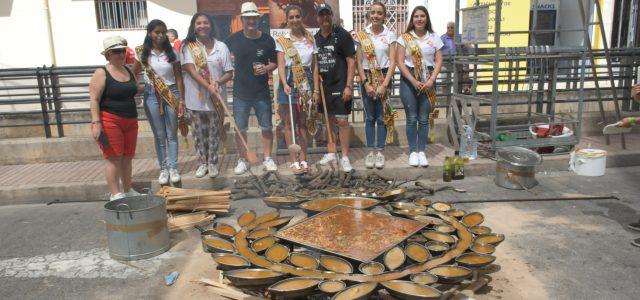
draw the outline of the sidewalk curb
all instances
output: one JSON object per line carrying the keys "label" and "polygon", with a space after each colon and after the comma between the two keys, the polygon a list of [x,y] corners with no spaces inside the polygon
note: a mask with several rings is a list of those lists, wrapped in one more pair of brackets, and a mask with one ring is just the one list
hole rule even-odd
{"label": "sidewalk curb", "polygon": [[[104,181],[93,181],[95,182],[59,183],[0,187],[0,205],[31,204],[44,204],[57,199],[63,202],[68,201],[97,200],[106,199],[108,189]],[[374,172],[390,177],[395,177],[405,179],[411,179],[421,175],[421,180],[430,181],[435,185],[443,183],[441,177],[442,165],[425,168],[416,168],[401,166],[394,168],[386,168],[382,170],[356,169],[359,174],[366,174]],[[230,188],[234,179],[244,177],[248,175],[222,174],[214,179],[206,178],[196,178],[191,174],[184,174],[181,186],[186,188],[213,189]],[[626,151],[611,153],[607,158],[607,168],[627,167],[640,165],[640,151]],[[482,159],[465,165],[466,176],[493,176],[495,172],[495,162],[489,159]],[[537,168],[538,173],[566,171],[568,166],[569,158],[568,154],[560,156],[548,156],[544,158],[542,165]],[[153,191],[157,191],[160,187],[156,179],[134,179],[134,188],[140,192],[149,187]],[[453,185],[464,187],[464,181],[453,181]],[[290,178],[294,176],[284,172],[283,176]],[[262,174],[262,170],[255,174]]]}

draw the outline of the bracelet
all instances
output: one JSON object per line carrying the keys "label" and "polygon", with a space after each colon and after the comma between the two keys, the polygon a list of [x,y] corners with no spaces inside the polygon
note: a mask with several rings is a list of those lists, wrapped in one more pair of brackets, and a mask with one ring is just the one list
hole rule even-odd
{"label": "bracelet", "polygon": [[313,94],[319,94],[321,93],[317,90],[315,90],[314,89]]}
{"label": "bracelet", "polygon": [[629,117],[629,122],[631,126],[634,126],[635,124],[635,118],[633,117]]}
{"label": "bracelet", "polygon": [[346,86],[345,88],[350,88],[348,89],[352,90],[354,89],[350,86]]}
{"label": "bracelet", "polygon": [[97,121],[92,121],[89,123],[93,124],[97,124],[102,122],[99,120]]}

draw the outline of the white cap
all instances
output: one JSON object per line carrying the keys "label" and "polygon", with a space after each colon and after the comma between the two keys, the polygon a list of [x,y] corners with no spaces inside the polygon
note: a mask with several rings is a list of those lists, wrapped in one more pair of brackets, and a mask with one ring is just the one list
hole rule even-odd
{"label": "white cap", "polygon": [[109,36],[103,40],[103,46],[104,50],[101,53],[103,56],[107,51],[117,49],[127,48],[126,43],[126,39],[120,36]]}
{"label": "white cap", "polygon": [[242,4],[241,9],[241,16],[244,17],[255,17],[260,16],[258,9],[255,3],[251,2],[246,2]]}

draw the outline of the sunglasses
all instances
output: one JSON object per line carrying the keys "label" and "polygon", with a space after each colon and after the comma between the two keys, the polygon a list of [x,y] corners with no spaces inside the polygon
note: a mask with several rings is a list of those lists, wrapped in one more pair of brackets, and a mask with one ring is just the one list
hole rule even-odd
{"label": "sunglasses", "polygon": [[125,53],[125,49],[124,48],[121,48],[117,49],[109,50],[112,52],[110,53],[117,54],[121,54]]}

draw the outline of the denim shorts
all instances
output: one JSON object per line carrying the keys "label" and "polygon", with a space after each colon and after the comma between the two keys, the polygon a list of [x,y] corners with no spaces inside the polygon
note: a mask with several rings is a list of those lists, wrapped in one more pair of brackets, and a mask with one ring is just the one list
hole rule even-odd
{"label": "denim shorts", "polygon": [[[287,81],[287,85],[291,88],[292,95],[292,104],[298,103],[299,99],[299,93],[297,88],[294,88],[293,76],[288,67],[286,73],[290,75]],[[284,89],[282,84],[279,84],[278,91],[278,104],[289,104],[289,96],[285,94]],[[314,86],[313,77],[311,71],[305,68],[305,74],[304,74],[308,81],[310,89],[310,93],[313,93],[313,84]]]}
{"label": "denim shorts", "polygon": [[234,97],[233,102],[233,115],[238,127],[241,132],[247,131],[249,117],[252,107],[257,118],[260,127],[263,131],[272,130],[272,111],[273,111],[271,99],[267,98],[261,99],[245,99],[237,97]]}

